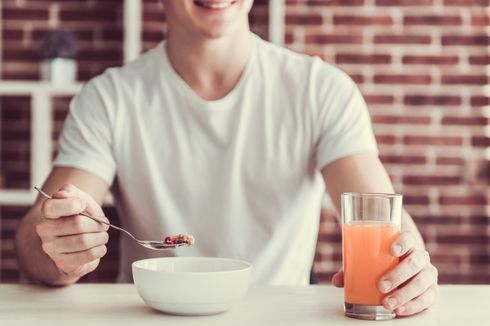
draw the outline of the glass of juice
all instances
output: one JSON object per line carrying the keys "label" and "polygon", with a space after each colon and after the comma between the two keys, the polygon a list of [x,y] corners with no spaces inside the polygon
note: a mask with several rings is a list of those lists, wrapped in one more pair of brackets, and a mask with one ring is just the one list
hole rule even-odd
{"label": "glass of juice", "polygon": [[395,318],[395,313],[383,307],[381,301],[386,294],[381,293],[377,286],[381,276],[398,264],[399,259],[391,254],[390,246],[400,232],[402,209],[402,195],[396,194],[354,193],[343,193],[341,200],[342,234],[344,285],[344,310],[346,316],[359,319],[376,320],[385,320]]}

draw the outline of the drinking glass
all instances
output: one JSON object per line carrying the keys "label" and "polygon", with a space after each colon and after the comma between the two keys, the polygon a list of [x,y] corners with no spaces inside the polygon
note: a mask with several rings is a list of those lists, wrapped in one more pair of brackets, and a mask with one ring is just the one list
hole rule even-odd
{"label": "drinking glass", "polygon": [[396,194],[356,193],[343,193],[341,197],[342,234],[344,284],[344,310],[346,316],[359,319],[378,320],[385,320],[395,318],[395,313],[383,307],[381,301],[386,294],[381,293],[377,287],[380,277],[399,263],[399,259],[391,254],[390,248],[393,241],[399,235],[402,211],[402,195]]}

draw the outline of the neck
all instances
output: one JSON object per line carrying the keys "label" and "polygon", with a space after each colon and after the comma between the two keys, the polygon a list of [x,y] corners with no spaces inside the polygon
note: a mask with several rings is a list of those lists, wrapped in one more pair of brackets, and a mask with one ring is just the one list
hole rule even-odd
{"label": "neck", "polygon": [[222,98],[234,88],[240,79],[250,56],[252,49],[252,44],[249,31],[248,27],[241,29],[235,33],[214,39],[199,37],[177,30],[169,30],[166,46],[166,50],[171,64],[179,76],[202,98],[206,100],[216,100]]}

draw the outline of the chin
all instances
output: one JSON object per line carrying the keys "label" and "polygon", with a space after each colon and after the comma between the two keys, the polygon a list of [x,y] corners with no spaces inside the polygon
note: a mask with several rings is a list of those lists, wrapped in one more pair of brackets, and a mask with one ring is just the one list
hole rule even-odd
{"label": "chin", "polygon": [[237,26],[233,26],[236,24],[225,24],[227,25],[220,24],[220,26],[208,26],[202,27],[199,29],[201,34],[202,35],[207,38],[215,39],[223,37],[234,34],[237,29]]}
{"label": "chin", "polygon": [[223,29],[218,29],[220,30],[206,30],[202,32],[203,36],[207,38],[213,39],[217,39],[225,36],[228,34],[230,34],[230,32]]}

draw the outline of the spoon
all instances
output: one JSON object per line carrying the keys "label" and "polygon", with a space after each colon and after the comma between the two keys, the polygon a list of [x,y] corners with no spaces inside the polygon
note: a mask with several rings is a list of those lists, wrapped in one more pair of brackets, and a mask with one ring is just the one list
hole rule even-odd
{"label": "spoon", "polygon": [[[185,246],[185,245],[189,246],[191,244],[183,243],[169,244],[162,241],[158,241],[140,240],[135,237],[128,231],[124,229],[117,226],[111,224],[97,217],[88,214],[84,212],[78,214],[89,218],[97,222],[104,224],[117,230],[123,232],[129,236],[139,244],[144,247],[155,250],[163,250],[174,249],[178,247]],[[41,195],[48,199],[53,199],[52,197],[38,187],[34,187]]]}

